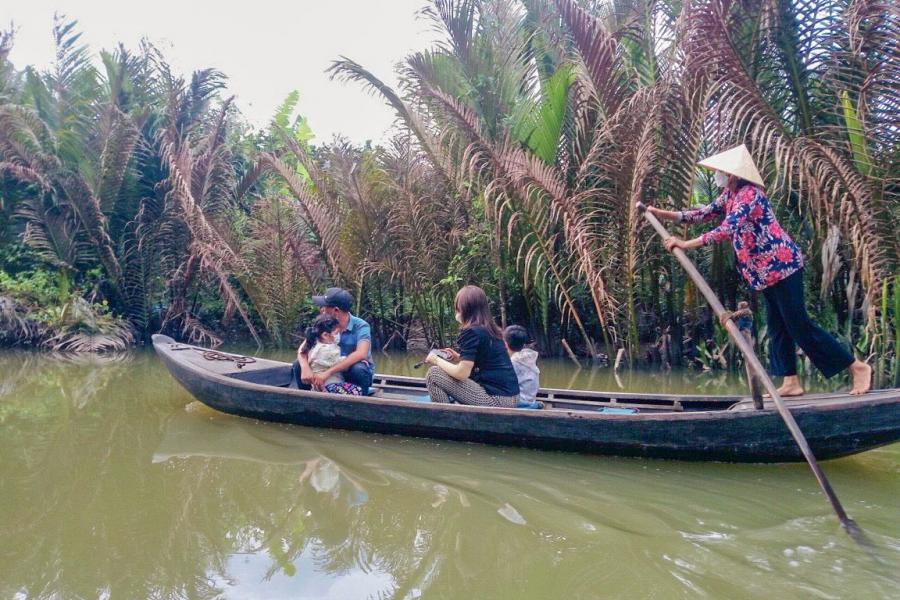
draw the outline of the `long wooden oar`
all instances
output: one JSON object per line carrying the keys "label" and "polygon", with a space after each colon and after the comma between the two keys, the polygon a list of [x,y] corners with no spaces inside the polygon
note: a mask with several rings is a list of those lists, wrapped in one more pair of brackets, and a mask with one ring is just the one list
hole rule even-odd
{"label": "long wooden oar", "polygon": [[[829,500],[843,527],[854,540],[865,545],[869,544],[859,526],[848,516],[827,479],[818,464],[806,439],[795,420],[778,393],[777,389],[760,362],[753,349],[744,337],[710,287],[683,250],[677,247],[672,250],[674,255],[706,299],[716,315],[723,323],[732,340],[742,353],[753,371],[757,374],[776,405],[777,409],[813,472],[822,490]],[[655,216],[642,203],[638,203],[637,207],[660,236],[665,240],[672,236]]]}

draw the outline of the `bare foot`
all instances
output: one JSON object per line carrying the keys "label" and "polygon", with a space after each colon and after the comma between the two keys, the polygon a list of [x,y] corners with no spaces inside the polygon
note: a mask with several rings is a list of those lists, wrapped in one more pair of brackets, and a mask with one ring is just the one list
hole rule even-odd
{"label": "bare foot", "polygon": [[801,396],[805,394],[804,388],[798,383],[784,383],[778,390],[779,395],[783,397],[788,397]]}
{"label": "bare foot", "polygon": [[857,360],[849,367],[852,379],[852,385],[849,393],[852,395],[861,395],[866,393],[871,389],[872,369],[867,363]]}
{"label": "bare foot", "polygon": [[[781,386],[777,390],[779,397],[791,397],[802,396],[805,392],[804,388],[800,385],[798,377],[790,377],[786,376]],[[769,398],[770,394],[765,394],[764,397]]]}

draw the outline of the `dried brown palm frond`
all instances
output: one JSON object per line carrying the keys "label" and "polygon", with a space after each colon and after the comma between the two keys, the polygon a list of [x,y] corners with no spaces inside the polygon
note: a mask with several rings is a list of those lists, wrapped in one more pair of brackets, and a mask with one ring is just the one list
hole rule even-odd
{"label": "dried brown palm frond", "polygon": [[306,240],[306,227],[296,204],[291,198],[274,196],[260,198],[254,203],[246,231],[242,237],[241,255],[248,265],[250,272],[240,278],[241,284],[259,315],[270,337],[280,344],[290,341],[289,336],[311,289],[316,289],[325,275],[319,250]]}
{"label": "dried brown palm frond", "polygon": [[172,278],[171,286],[178,291],[165,319],[166,323],[178,317],[185,323],[193,317],[185,308],[183,296],[197,272],[206,272],[215,278],[225,305],[226,314],[233,311],[238,313],[253,338],[261,345],[255,326],[230,281],[232,273],[239,277],[248,272],[247,265],[234,249],[226,227],[215,220],[225,200],[220,196],[225,193],[223,181],[231,181],[232,173],[228,152],[220,148],[224,144],[223,125],[228,103],[214,120],[210,131],[204,131],[196,120],[207,108],[210,96],[218,85],[218,75],[212,71],[195,73],[189,88],[179,79],[168,77],[168,100],[165,125],[158,132],[156,142],[167,176],[163,183],[167,204],[175,210],[178,219],[183,222],[191,238],[184,266],[179,269],[180,276]]}
{"label": "dried brown palm frond", "polygon": [[900,11],[895,3],[883,1],[859,1],[850,2],[843,16],[845,33],[833,40],[838,47],[834,54],[836,66],[829,70],[829,77],[846,82],[849,91],[846,98],[842,97],[842,117],[853,111],[852,100],[856,100],[856,122],[847,125],[850,134],[864,133],[867,148],[851,139],[851,151],[858,168],[864,173],[874,170],[884,177],[887,183],[896,189],[900,159],[897,152],[900,136],[897,125],[897,115],[900,110],[900,86],[898,80],[900,69],[900,51],[897,41],[900,36]]}
{"label": "dried brown palm frond", "polygon": [[656,162],[659,172],[659,193],[656,200],[677,209],[681,209],[690,206],[697,171],[696,166],[705,137],[706,109],[711,88],[709,80],[704,74],[687,71],[674,81],[668,75],[662,84],[663,94],[658,109],[661,121],[660,134],[661,159]]}
{"label": "dried brown palm frond", "polygon": [[88,183],[99,201],[99,205],[104,214],[113,213],[122,201],[123,185],[129,174],[129,166],[141,137],[141,133],[133,118],[122,112],[114,102],[109,102],[103,111],[93,134],[94,155],[98,158],[93,175],[95,179]]}
{"label": "dried brown palm frond", "polygon": [[[678,16],[667,7],[624,2],[611,4],[609,13],[592,14],[573,3],[562,0],[555,2],[573,44],[578,66],[573,97],[573,161],[571,165],[574,181],[571,193],[583,216],[584,227],[596,232],[599,257],[613,321],[625,327],[624,341],[630,353],[638,347],[638,317],[636,310],[640,293],[635,282],[647,252],[638,233],[644,223],[635,207],[638,200],[657,202],[669,196],[679,207],[690,202],[698,150],[703,139],[709,84],[704,69],[698,67],[680,44],[689,16],[686,4]],[[659,25],[650,31],[645,27],[647,20]],[[664,37],[668,47],[658,47]]]}
{"label": "dried brown palm frond", "polygon": [[439,42],[439,46],[443,47],[448,52],[458,56],[464,61],[468,60],[473,51],[473,40],[479,16],[480,2],[472,0],[436,0],[422,9],[421,14],[432,22],[434,30],[441,34],[447,34],[449,39],[445,43]]}
{"label": "dried brown palm frond", "polygon": [[[7,105],[0,108],[0,155],[7,172],[20,182],[37,184],[43,197],[24,203],[19,212],[28,221],[24,233],[29,244],[42,246],[44,258],[56,265],[45,252],[55,246],[57,256],[66,233],[78,235],[67,244],[96,263],[98,257],[105,272],[105,286],[112,299],[118,298],[127,283],[120,280],[122,269],[119,254],[127,249],[115,236],[130,217],[132,196],[125,188],[126,179],[137,177],[132,163],[141,135],[134,118],[123,110],[125,78],[135,75],[137,64],[124,51],[117,54],[117,63],[111,55],[104,54],[104,60],[113,75],[106,88],[99,87],[96,70],[89,64],[71,25],[58,24],[55,30],[58,46],[57,65],[50,71],[40,74],[30,71],[27,90],[32,107]],[[129,79],[130,90],[141,87]],[[89,265],[82,259],[81,266]]]}
{"label": "dried brown palm frond", "polygon": [[[775,191],[799,193],[819,229],[826,231],[829,224],[839,225],[860,270],[861,281],[870,300],[884,279],[897,271],[900,253],[900,238],[890,223],[890,193],[885,186],[885,175],[867,168],[864,114],[854,107],[849,91],[855,94],[854,77],[841,68],[824,82],[838,94],[831,102],[842,103],[847,112],[843,125],[837,127],[845,132],[837,137],[833,127],[818,127],[809,117],[797,128],[774,108],[765,88],[760,86],[760,75],[745,63],[735,46],[729,15],[741,9],[724,0],[709,0],[695,4],[689,35],[689,51],[706,61],[715,84],[712,94],[713,131],[719,139],[745,141],[761,165],[772,165],[769,173],[777,175]],[[881,91],[887,82],[900,82],[900,72],[896,67],[896,35],[866,36],[861,24],[897,32],[896,10],[877,2],[853,2],[844,17],[843,32],[835,36],[847,41],[849,52],[870,67],[863,53],[871,53],[871,57],[881,57],[885,69],[879,73]],[[840,51],[818,57],[818,61],[839,65],[852,63]],[[883,92],[885,107],[895,103],[896,92]],[[871,46],[853,48],[861,33]],[[867,18],[860,20],[853,15],[872,10]]]}
{"label": "dried brown palm frond", "polygon": [[22,182],[34,184],[44,193],[50,193],[53,188],[52,174],[60,169],[60,161],[52,153],[52,148],[55,143],[55,139],[47,126],[34,111],[26,107],[14,104],[2,104],[0,108],[0,172]]}
{"label": "dried brown palm frond", "polygon": [[502,133],[505,119],[512,114],[522,95],[531,93],[537,82],[533,66],[528,59],[531,32],[524,24],[529,15],[521,3],[510,0],[485,0],[477,2],[458,2],[437,0],[421,12],[431,22],[435,30],[446,36],[446,40],[438,40],[436,52],[419,53],[407,59],[407,64],[413,65],[420,78],[430,82],[432,86],[464,102],[477,114],[488,137],[494,137],[495,133]]}
{"label": "dried brown palm frond", "polygon": [[[43,192],[52,196],[55,203],[78,220],[77,224],[67,222],[67,230],[83,229],[108,273],[112,282],[116,282],[121,272],[119,263],[108,231],[107,220],[101,209],[99,201],[79,174],[66,167],[53,153],[53,140],[47,128],[34,113],[21,107],[5,106],[0,108],[0,170],[20,181],[36,184]],[[51,242],[52,235],[38,236],[37,231],[45,226],[61,231],[60,227],[35,221],[38,207],[34,202],[21,213],[33,222],[29,232],[31,242],[42,245],[45,250],[50,248],[42,242]]]}
{"label": "dried brown palm frond", "polygon": [[[519,253],[529,263],[536,259],[548,267],[555,280],[561,306],[568,310],[585,337],[586,343],[591,344],[571,296],[569,273],[559,264],[557,253],[551,249],[555,242],[554,226],[557,222],[566,234],[562,240],[576,257],[575,270],[583,275],[597,315],[604,327],[612,308],[611,298],[606,292],[596,246],[596,232],[587,226],[585,216],[567,192],[565,184],[553,168],[537,157],[529,156],[515,144],[508,141],[497,143],[486,138],[482,132],[477,118],[470,108],[439,91],[423,85],[422,91],[435,101],[440,103],[449,117],[470,136],[472,142],[467,151],[469,173],[474,180],[485,180],[485,196],[509,213],[512,221],[527,225],[530,231],[528,250]],[[516,214],[521,210],[523,218]]]}
{"label": "dried brown palm frond", "polygon": [[[54,27],[56,50],[55,61],[50,70],[42,74],[31,72],[28,79],[28,92],[35,106],[34,117],[21,122],[34,133],[30,135],[9,136],[9,131],[0,126],[0,137],[6,138],[4,152],[13,149],[20,164],[40,173],[50,186],[58,204],[69,204],[77,216],[112,282],[118,282],[121,272],[100,200],[91,184],[96,170],[90,141],[97,138],[98,111],[95,100],[100,90],[97,73],[84,46],[79,43],[80,34],[75,31],[76,23],[58,15]],[[27,139],[27,144],[16,144]]]}
{"label": "dried brown palm frond", "polygon": [[5,345],[22,345],[35,343],[41,336],[40,328],[36,322],[28,318],[29,311],[13,297],[0,295],[0,341]]}
{"label": "dried brown palm frond", "polygon": [[235,189],[234,194],[235,199],[239,201],[247,195],[258,183],[268,169],[268,165],[264,161],[257,157],[242,174]]}
{"label": "dried brown palm frond", "polygon": [[[541,157],[534,160],[506,133],[505,118],[526,109],[522,99],[534,94],[538,79],[529,45],[534,35],[522,27],[524,12],[513,3],[496,2],[492,3],[438,3],[429,11],[439,30],[448,33],[448,42],[437,51],[416,54],[405,61],[404,76],[408,95],[413,98],[422,121],[428,121],[428,138],[423,145],[431,156],[449,157],[462,167],[448,180],[466,182],[459,190],[459,197],[485,196],[485,217],[492,228],[493,259],[502,263],[500,242],[505,236],[519,258],[529,286],[533,277],[553,279],[564,314],[573,318],[589,346],[591,342],[574,299],[574,289],[587,279],[590,296],[602,324],[614,310],[599,268],[599,253],[592,247],[594,234],[581,207],[570,202],[565,170],[573,152],[562,143],[559,154],[553,146],[557,139],[541,139]],[[578,113],[583,137],[590,137],[588,122],[596,113],[582,93]],[[375,86],[398,106],[400,100],[380,82]],[[344,65],[370,84],[372,79],[356,65]],[[557,155],[563,168],[541,162],[553,159]],[[566,108],[554,107],[556,120]],[[542,105],[539,99],[530,103],[537,111]],[[485,81],[493,81],[494,89],[485,89]],[[428,149],[439,143],[440,153]],[[550,126],[551,137],[560,135]],[[411,112],[404,104],[397,110]],[[501,288],[501,304],[506,299]]]}
{"label": "dried brown palm frond", "polygon": [[428,155],[434,165],[453,188],[458,178],[458,171],[451,157],[442,146],[440,142],[417,112],[397,95],[392,88],[384,83],[373,74],[357,63],[344,56],[340,60],[334,62],[328,70],[333,78],[338,77],[346,81],[355,81],[369,87],[373,92],[382,95],[405,125],[416,137],[423,149]]}
{"label": "dried brown palm frond", "polygon": [[379,252],[379,247],[386,242],[385,219],[386,208],[384,198],[375,193],[376,182],[384,174],[376,167],[372,153],[358,150],[343,140],[337,140],[321,154],[321,159],[328,169],[329,191],[327,195],[331,200],[329,210],[332,220],[337,224],[338,242],[348,261],[343,270],[350,280],[358,284],[363,272]]}
{"label": "dried brown palm frond", "polygon": [[102,211],[99,198],[95,195],[81,177],[71,173],[65,172],[58,176],[56,190],[62,200],[66,202],[72,207],[87,235],[94,245],[99,258],[111,280],[117,283],[121,275],[121,269],[109,231],[107,217]]}
{"label": "dried brown palm frond", "polygon": [[637,352],[638,337],[636,308],[638,297],[635,281],[641,265],[643,250],[638,232],[645,222],[636,208],[637,202],[658,196],[660,152],[660,133],[663,129],[662,88],[643,88],[620,106],[615,115],[603,124],[599,136],[615,141],[607,146],[602,158],[584,171],[583,194],[594,197],[595,205],[593,216],[594,223],[603,223],[604,248],[607,254],[608,278],[613,281],[618,292],[620,310],[624,310],[629,353]]}
{"label": "dried brown palm frond", "polygon": [[213,348],[216,348],[223,343],[222,339],[216,335],[198,318],[194,315],[188,312],[184,312],[176,313],[172,311],[168,311],[165,320],[160,329],[165,330],[168,321],[180,323],[179,333],[181,338],[192,344]]}
{"label": "dried brown palm frond", "polygon": [[85,239],[85,234],[71,210],[66,206],[46,206],[42,198],[32,197],[22,202],[16,216],[25,221],[25,227],[21,235],[23,241],[35,250],[42,260],[56,268],[67,270],[74,270],[86,264],[92,255],[90,243]]}
{"label": "dried brown palm frond", "polygon": [[627,70],[622,68],[619,48],[615,39],[601,21],[582,8],[573,0],[555,0],[555,3],[578,50],[578,54],[587,72],[593,95],[597,100],[601,111],[607,115],[613,114],[624,99],[628,97],[628,91],[632,86]]}
{"label": "dried brown palm frond", "polygon": [[191,252],[172,274],[167,285],[172,301],[162,317],[160,331],[176,330],[179,337],[195,344],[213,347],[217,347],[222,344],[222,340],[210,330],[192,310],[188,303],[188,293],[191,287],[202,274],[199,269],[200,263],[200,256],[195,252]]}
{"label": "dried brown palm frond", "polygon": [[197,145],[191,149],[195,158],[191,178],[191,192],[194,198],[202,199],[202,207],[205,214],[214,215],[229,208],[236,183],[236,176],[232,162],[232,153],[229,145],[224,142],[228,115],[233,103],[233,97],[227,99],[209,120],[208,131],[197,140]]}
{"label": "dried brown palm frond", "polygon": [[75,296],[63,306],[59,318],[51,325],[54,335],[43,341],[42,345],[46,348],[58,352],[102,352],[126,350],[134,341],[134,336],[127,322],[112,316],[82,298]]}
{"label": "dried brown palm frond", "polygon": [[656,87],[661,87],[661,97],[658,107],[660,123],[660,158],[656,163],[659,170],[659,180],[657,201],[678,209],[689,206],[693,195],[697,161],[706,136],[707,111],[712,85],[706,61],[696,53],[690,51],[688,32],[691,25],[692,3],[684,3],[679,14],[672,24],[670,45],[665,54],[667,59]]}
{"label": "dried brown palm frond", "polygon": [[304,219],[317,239],[327,261],[332,279],[339,280],[341,275],[350,263],[345,257],[339,241],[340,225],[339,217],[317,192],[298,176],[297,171],[273,153],[264,153],[258,160],[282,178],[299,207],[303,212]]}
{"label": "dried brown palm frond", "polygon": [[423,153],[413,144],[408,136],[396,136],[389,146],[377,155],[377,161],[365,163],[360,174],[369,182],[367,194],[376,199],[377,213],[369,215],[367,221],[376,226],[374,239],[368,251],[366,269],[371,273],[383,274],[399,284],[413,296],[413,304],[418,308],[418,299],[423,296],[430,296],[434,285],[446,276],[450,261],[460,241],[465,221],[464,209],[445,185],[445,181]]}

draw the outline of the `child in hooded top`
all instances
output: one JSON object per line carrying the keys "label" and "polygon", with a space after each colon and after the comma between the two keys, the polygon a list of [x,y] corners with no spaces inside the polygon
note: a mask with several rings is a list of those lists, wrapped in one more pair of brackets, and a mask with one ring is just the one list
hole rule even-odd
{"label": "child in hooded top", "polygon": [[539,385],[539,379],[540,371],[536,364],[538,354],[535,350],[525,347],[529,340],[529,335],[524,327],[517,325],[511,325],[504,330],[504,342],[511,361],[519,382],[520,392],[517,404],[517,408],[533,408],[538,409],[543,408],[543,403],[535,400]]}
{"label": "child in hooded top", "polygon": [[[315,373],[323,373],[340,361],[342,357],[338,343],[340,332],[340,325],[336,317],[329,314],[322,314],[317,317],[305,333],[305,347],[308,353],[308,359],[311,370]],[[359,386],[345,381],[342,374],[338,372],[326,379],[323,386],[324,392],[348,395],[361,396],[362,392]]]}

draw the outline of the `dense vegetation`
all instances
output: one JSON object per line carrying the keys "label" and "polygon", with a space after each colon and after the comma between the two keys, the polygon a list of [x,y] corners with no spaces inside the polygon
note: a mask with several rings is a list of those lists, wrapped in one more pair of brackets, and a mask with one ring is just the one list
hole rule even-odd
{"label": "dense vegetation", "polygon": [[[306,120],[296,115],[297,93],[288,97],[263,132],[246,126],[222,92],[225,76],[211,69],[179,77],[154,46],[100,52],[99,62],[80,44],[74,23],[60,19],[55,28],[57,64],[45,72],[15,70],[6,58],[14,40],[8,33],[0,41],[0,342],[74,349],[118,347],[162,330],[199,344],[244,339],[289,346],[312,311],[309,292],[336,283],[354,291],[381,347],[399,348],[445,343],[453,336],[452,295],[466,281],[488,288],[502,322],[525,324],[545,353],[559,353],[563,340],[582,355],[613,354],[621,348],[632,363],[735,365],[734,355],[698,294],[634,209],[638,200],[676,209],[710,201],[715,191],[710,174],[694,167],[700,157],[743,141],[754,153],[780,218],[805,251],[809,309],[878,368],[881,383],[900,376],[900,260],[897,115],[900,102],[900,15],[891,2],[832,0],[696,1],[438,0],[421,11],[439,33],[441,41],[401,62],[401,89],[392,89],[362,65],[343,57],[330,68],[333,76],[363,85],[397,111],[394,139],[383,146],[354,146],[341,139],[316,145]],[[731,249],[724,245],[695,252],[694,258],[727,306],[750,299],[764,349],[763,309],[736,274]]]}

